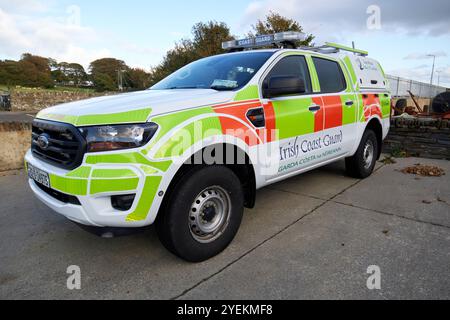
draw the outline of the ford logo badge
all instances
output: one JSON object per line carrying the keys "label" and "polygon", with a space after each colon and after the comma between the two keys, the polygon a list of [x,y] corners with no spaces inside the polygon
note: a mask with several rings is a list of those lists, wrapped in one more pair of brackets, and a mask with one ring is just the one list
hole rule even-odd
{"label": "ford logo badge", "polygon": [[40,149],[45,150],[48,148],[50,143],[47,135],[40,135],[37,140],[37,143]]}

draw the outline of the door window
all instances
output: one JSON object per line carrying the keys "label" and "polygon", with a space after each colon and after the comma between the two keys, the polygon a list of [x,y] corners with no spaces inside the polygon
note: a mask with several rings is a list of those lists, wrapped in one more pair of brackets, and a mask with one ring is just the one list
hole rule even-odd
{"label": "door window", "polygon": [[312,92],[311,87],[311,83],[310,76],[308,70],[306,61],[304,56],[297,55],[293,55],[284,58],[279,61],[273,68],[270,72],[265,79],[263,83],[263,89],[267,89],[268,81],[272,76],[293,76],[298,77],[304,81],[305,85],[305,92],[299,94],[309,94]]}
{"label": "door window", "polygon": [[323,93],[337,93],[346,90],[346,84],[344,76],[340,67],[337,62],[326,59],[318,58],[313,56],[313,59],[316,70],[320,84],[322,94]]}

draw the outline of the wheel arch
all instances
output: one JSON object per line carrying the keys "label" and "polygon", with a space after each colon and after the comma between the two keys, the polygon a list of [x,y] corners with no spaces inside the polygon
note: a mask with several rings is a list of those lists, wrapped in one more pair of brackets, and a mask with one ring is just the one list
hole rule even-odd
{"label": "wheel arch", "polygon": [[[226,163],[225,159],[222,163],[217,163],[232,170],[240,180],[244,193],[244,204],[246,208],[252,208],[255,206],[256,198],[256,175],[255,168],[247,152],[238,146],[237,145],[225,142],[218,143],[206,146],[194,153],[179,167],[171,180],[167,188],[162,202],[158,211],[156,219],[161,216],[166,208],[172,193],[174,189],[184,175],[191,170],[198,167],[212,165],[204,163],[203,153],[207,150],[213,149],[219,147],[224,149],[222,150],[232,150],[228,148],[232,148],[235,155],[243,155],[246,163],[232,164]],[[198,159],[202,159],[202,163],[198,163]]]}
{"label": "wheel arch", "polygon": [[383,127],[381,122],[379,118],[377,117],[372,117],[374,118],[370,119],[366,126],[365,131],[366,132],[367,130],[371,130],[375,133],[377,140],[379,148],[378,149],[377,159],[380,159],[382,151],[383,137]]}

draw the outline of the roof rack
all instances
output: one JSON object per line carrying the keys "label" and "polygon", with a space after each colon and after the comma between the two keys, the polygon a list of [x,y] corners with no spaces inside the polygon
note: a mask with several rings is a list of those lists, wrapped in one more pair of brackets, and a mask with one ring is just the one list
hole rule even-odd
{"label": "roof rack", "polygon": [[[288,31],[269,35],[261,35],[245,39],[234,40],[221,43],[224,50],[235,51],[239,51],[255,49],[262,47],[271,46],[281,48],[297,48],[294,42],[306,40],[306,35],[301,32]],[[324,45],[316,47],[309,47],[303,46],[298,48],[300,49],[313,51],[321,53],[335,53],[342,51],[352,52],[358,55],[367,56],[369,52],[362,50],[356,49],[346,46],[330,42],[326,42]]]}
{"label": "roof rack", "polygon": [[341,51],[345,51],[354,53],[358,55],[364,56],[368,56],[368,52],[363,50],[357,49],[334,43],[326,42],[324,45],[316,47],[309,47],[303,46],[298,49],[300,49],[313,51],[321,53],[337,53]]}

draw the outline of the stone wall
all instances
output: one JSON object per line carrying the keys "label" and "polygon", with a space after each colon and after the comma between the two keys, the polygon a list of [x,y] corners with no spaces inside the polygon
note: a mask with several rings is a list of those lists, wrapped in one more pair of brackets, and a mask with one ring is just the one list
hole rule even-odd
{"label": "stone wall", "polygon": [[408,156],[414,156],[428,158],[450,160],[450,120],[423,118],[393,118],[390,132],[384,144],[384,152],[394,154],[401,152]]}
{"label": "stone wall", "polygon": [[29,111],[27,112],[39,111],[48,107],[64,103],[81,100],[104,95],[106,93],[99,93],[88,91],[72,91],[50,90],[35,88],[23,88],[19,89],[13,89],[11,92],[11,99],[12,111]]}

